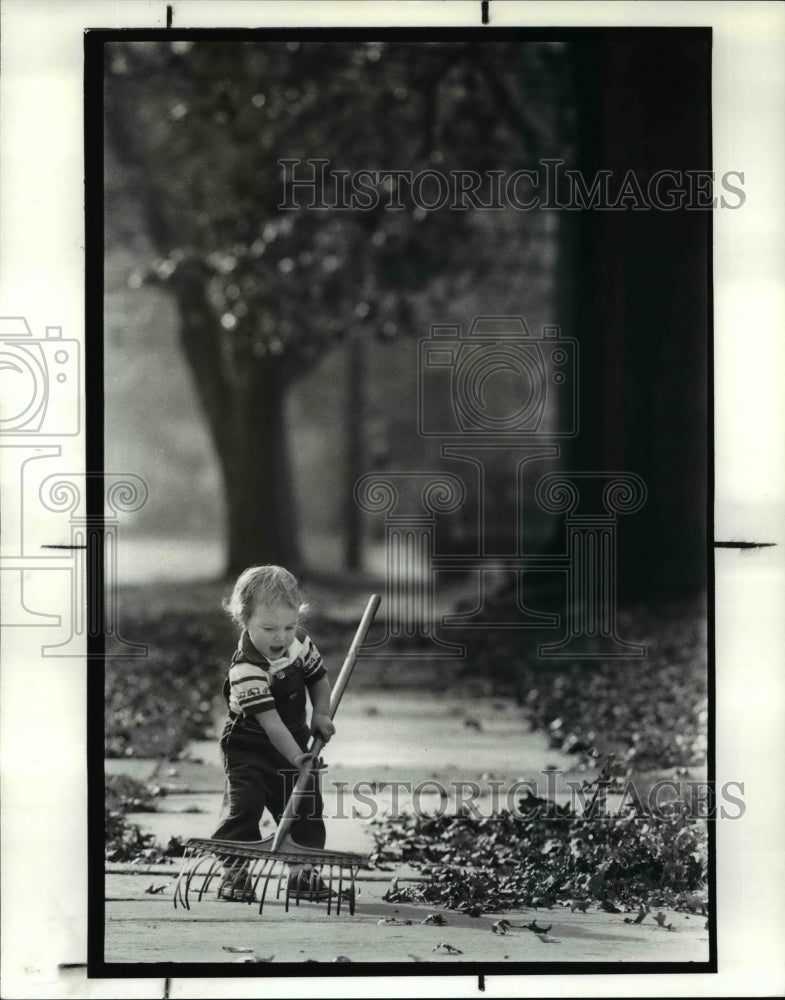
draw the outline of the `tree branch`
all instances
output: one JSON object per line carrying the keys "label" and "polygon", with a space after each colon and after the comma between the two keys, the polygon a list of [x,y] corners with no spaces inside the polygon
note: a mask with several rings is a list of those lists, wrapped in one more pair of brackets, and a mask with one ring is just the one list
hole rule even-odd
{"label": "tree branch", "polygon": [[497,74],[487,60],[480,44],[476,44],[471,47],[474,64],[486,82],[497,106],[523,140],[523,144],[527,152],[536,159],[540,156],[540,130],[534,121],[517,105],[502,79]]}

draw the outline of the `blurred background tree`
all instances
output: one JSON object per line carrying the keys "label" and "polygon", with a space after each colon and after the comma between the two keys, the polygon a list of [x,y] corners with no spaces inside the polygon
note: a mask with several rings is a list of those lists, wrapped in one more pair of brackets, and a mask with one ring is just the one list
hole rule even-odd
{"label": "blurred background tree", "polygon": [[[164,285],[176,300],[182,346],[192,372],[223,474],[228,517],[228,571],[260,559],[301,567],[284,403],[287,390],[341,340],[352,344],[351,385],[359,386],[362,344],[367,339],[393,340],[403,333],[426,333],[413,322],[413,299],[438,285],[443,303],[493,273],[493,286],[520,279],[518,255],[524,241],[513,227],[490,225],[486,212],[388,210],[386,191],[373,211],[280,210],[285,192],[280,158],[298,160],[297,177],[309,175],[308,159],[329,160],[329,170],[504,170],[523,156],[535,161],[554,139],[549,113],[563,106],[558,46],[440,44],[290,42],[263,44],[164,42],[111,43],[106,50],[106,139],[126,196],[107,198],[107,231],[122,241],[129,191],[158,259],[143,280]],[[360,386],[347,402],[348,483],[362,473],[363,396]],[[356,509],[347,490],[347,562],[358,563]],[[536,89],[536,118],[514,103],[527,84]],[[498,102],[507,101],[508,115],[497,114]]]}
{"label": "blurred background tree", "polygon": [[[303,567],[292,478],[287,397],[292,386],[309,386],[298,398],[315,425],[310,456],[322,472],[300,475],[300,494],[317,510],[341,493],[346,563],[360,562],[360,522],[348,486],[369,467],[437,460],[414,435],[416,358],[405,345],[406,336],[427,336],[427,322],[451,318],[467,326],[474,313],[523,313],[534,331],[541,322],[558,322],[581,342],[580,433],[563,460],[569,468],[637,471],[650,487],[647,507],[624,524],[620,575],[623,596],[649,598],[705,586],[708,218],[703,212],[388,211],[317,210],[282,211],[282,159],[328,159],[332,170],[466,170],[511,172],[552,156],[585,173],[696,169],[708,168],[708,44],[704,38],[649,31],[597,33],[560,41],[415,42],[113,42],[106,45],[107,258],[136,243],[136,260],[156,259],[135,281],[166,289],[221,470],[227,522],[227,572],[261,560]],[[315,460],[336,434],[335,380],[345,381],[341,476]],[[517,524],[514,491],[499,491],[488,525]],[[389,368],[380,373],[379,343],[389,344]]]}

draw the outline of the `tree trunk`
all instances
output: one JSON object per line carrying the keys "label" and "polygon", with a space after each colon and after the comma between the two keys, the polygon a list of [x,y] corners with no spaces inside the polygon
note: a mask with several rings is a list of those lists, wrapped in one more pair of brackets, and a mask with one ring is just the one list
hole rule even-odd
{"label": "tree trunk", "polygon": [[288,450],[284,409],[286,386],[272,365],[255,370],[253,376],[230,401],[227,410],[227,418],[232,430],[232,440],[227,441],[219,456],[225,474],[228,523],[228,572],[233,574],[250,565],[268,563],[282,565],[298,575],[303,568],[297,537],[297,515]]}
{"label": "tree trunk", "polygon": [[[619,592],[626,600],[672,598],[702,591],[707,583],[708,391],[710,212],[697,210],[664,211],[655,207],[645,211],[583,210],[574,214],[574,329],[580,341],[580,431],[571,448],[570,469],[638,472],[649,491],[645,506],[619,525]],[[585,43],[575,46],[576,87],[579,129],[579,167],[588,181],[601,169],[611,170],[616,190],[629,169],[642,179],[642,186],[656,170],[709,170],[709,44],[695,38],[680,40],[652,31],[645,39],[608,37],[603,44]]]}
{"label": "tree trunk", "polygon": [[296,506],[288,448],[284,403],[289,379],[276,360],[250,357],[229,364],[221,342],[222,333],[217,331],[206,296],[206,272],[198,260],[180,266],[171,281],[180,308],[181,340],[205,414],[223,474],[227,515],[227,574],[234,574],[252,564],[277,563],[297,574],[304,569],[298,543]]}

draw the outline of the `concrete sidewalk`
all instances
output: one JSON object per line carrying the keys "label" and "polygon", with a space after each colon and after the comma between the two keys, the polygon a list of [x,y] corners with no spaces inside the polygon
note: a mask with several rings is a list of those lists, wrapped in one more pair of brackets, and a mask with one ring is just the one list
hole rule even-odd
{"label": "concrete sidewalk", "polygon": [[[173,892],[178,865],[107,865],[105,953],[106,962],[236,962],[272,958],[276,962],[335,961],[340,955],[354,962],[707,962],[709,943],[705,917],[664,910],[671,931],[657,925],[652,913],[640,924],[624,923],[629,914],[608,914],[593,904],[586,914],[560,907],[471,917],[455,911],[440,910],[446,925],[422,925],[432,907],[382,901],[392,878],[419,879],[417,871],[400,864],[394,870],[361,872],[356,913],[327,916],[325,904],[304,903],[285,912],[283,900],[267,899],[262,916],[254,905],[206,899],[186,911],[173,907]],[[450,802],[441,805],[449,815],[460,796],[482,812],[491,810],[493,781],[508,789],[519,779],[531,779],[544,794],[547,768],[563,770],[562,780],[591,776],[576,769],[576,760],[549,749],[545,735],[530,732],[519,707],[500,700],[374,693],[348,694],[341,706],[339,729],[326,754],[330,769],[323,780],[329,848],[369,853],[374,846],[369,814],[413,810],[413,791],[420,785],[419,807],[428,813],[441,807],[437,789],[422,782],[438,782],[449,791]],[[224,782],[215,743],[192,744],[189,759],[170,764],[147,761],[107,761],[107,773],[128,773],[166,788],[167,794],[158,800],[160,812],[128,815],[163,844],[171,837],[209,837],[216,826]],[[514,924],[553,925],[544,937],[517,925],[503,935],[492,931],[493,924],[503,918]],[[269,818],[261,832],[273,832]]]}
{"label": "concrete sidewalk", "polygon": [[[595,908],[584,914],[560,907],[470,917],[459,912],[409,904],[382,902],[390,880],[361,879],[355,915],[327,915],[325,904],[303,903],[284,912],[283,900],[268,899],[260,916],[256,905],[206,900],[185,911],[172,907],[175,875],[139,874],[108,874],[106,882],[106,960],[112,962],[183,962],[234,963],[250,959],[270,959],[277,962],[334,961],[341,955],[355,962],[620,962],[707,962],[709,933],[702,916],[665,911],[666,923],[674,926],[670,932],[656,924],[651,914],[639,925],[625,923],[625,914],[610,914]],[[493,932],[493,925],[503,917],[513,925],[503,936]],[[550,931],[542,937],[520,926],[534,921]],[[421,921],[438,911],[447,923],[427,926]],[[150,896],[145,889],[167,884],[162,893]]]}
{"label": "concrete sidewalk", "polygon": [[[557,768],[576,781],[585,775],[576,770],[576,759],[550,749],[542,732],[531,732],[520,708],[501,699],[441,697],[363,692],[356,695],[349,691],[342,702],[337,733],[323,754],[329,768],[322,780],[329,848],[362,851],[373,849],[373,839],[367,823],[373,816],[393,812],[451,810],[462,803],[490,813],[492,782],[503,782],[498,804],[505,807],[507,793],[521,779],[534,781],[544,794],[547,770]],[[170,836],[209,837],[217,825],[224,783],[216,741],[191,743],[187,760],[162,764],[147,760],[106,760],[106,774],[125,773],[163,788],[167,793],[158,799],[156,813],[130,813],[127,818],[165,843]],[[269,815],[263,818],[262,834],[273,829]],[[447,802],[441,802],[440,787],[448,794]],[[510,805],[520,792],[512,791]]]}

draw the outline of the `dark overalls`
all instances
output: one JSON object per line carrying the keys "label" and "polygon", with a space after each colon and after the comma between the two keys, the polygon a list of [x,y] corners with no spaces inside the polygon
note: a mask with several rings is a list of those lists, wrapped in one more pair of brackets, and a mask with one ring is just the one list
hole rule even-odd
{"label": "dark overalls", "polygon": [[[213,839],[252,841],[261,839],[259,824],[265,807],[269,810],[277,823],[281,818],[299,773],[275,748],[255,718],[236,714],[230,710],[219,744],[227,781],[222,814],[224,818],[213,835]],[[291,838],[298,844],[308,847],[324,848],[326,833],[322,817],[323,805],[318,775],[311,775],[290,832]],[[304,718],[306,682],[297,661],[271,678],[270,686],[278,710],[285,724],[289,718]],[[303,722],[299,728],[289,730],[303,752],[307,749],[310,736],[308,725]],[[228,705],[228,678],[223,688]]]}

